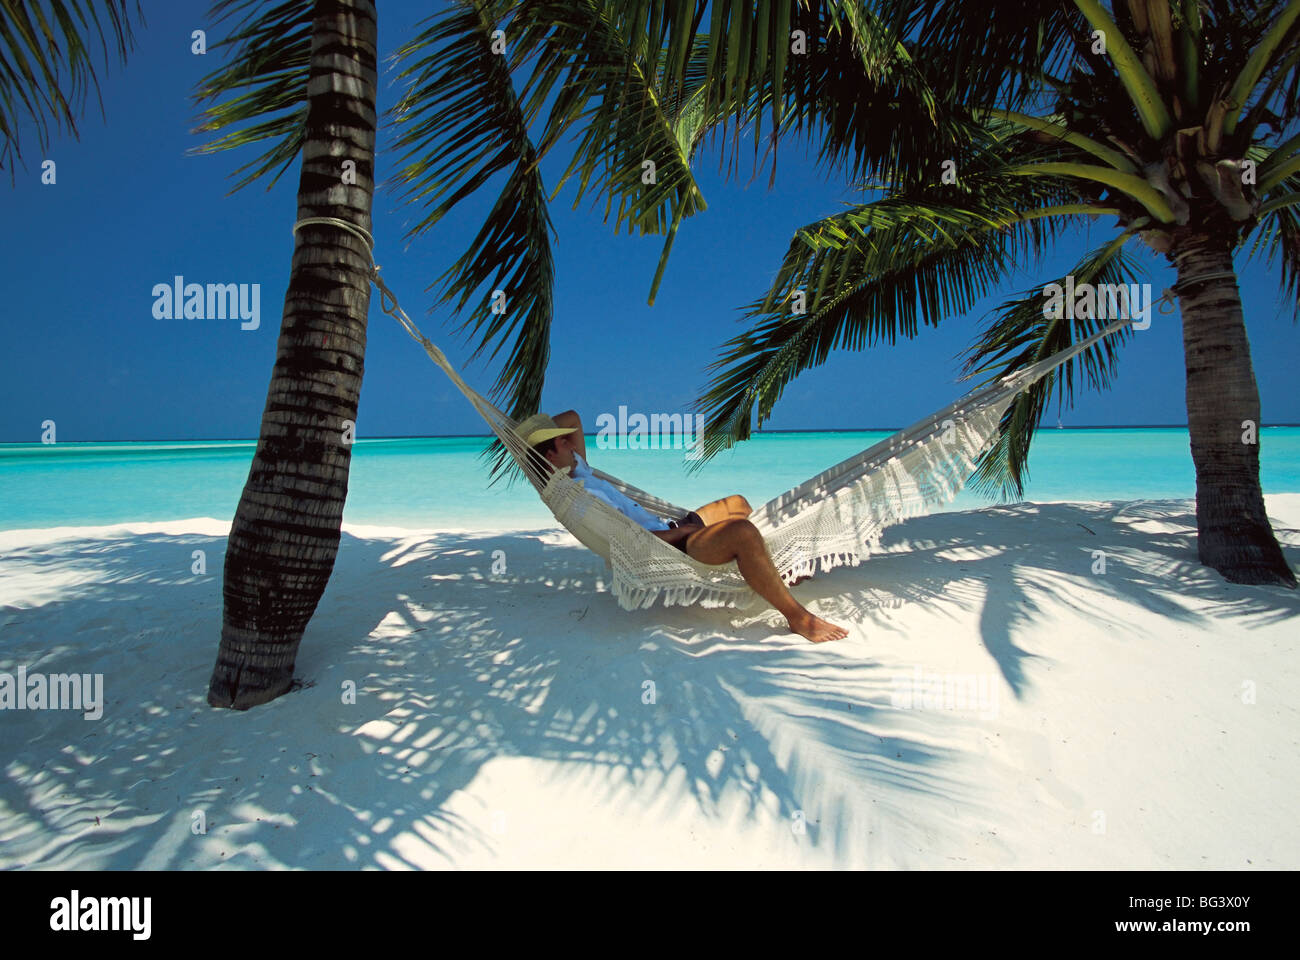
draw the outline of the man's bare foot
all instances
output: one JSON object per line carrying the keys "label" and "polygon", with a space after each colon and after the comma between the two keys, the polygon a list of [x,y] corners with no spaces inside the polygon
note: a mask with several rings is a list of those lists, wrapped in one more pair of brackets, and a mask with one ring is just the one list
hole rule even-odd
{"label": "man's bare foot", "polygon": [[804,613],[788,619],[788,623],[792,631],[815,643],[830,641],[844,638],[848,636],[848,630],[825,621],[805,610]]}

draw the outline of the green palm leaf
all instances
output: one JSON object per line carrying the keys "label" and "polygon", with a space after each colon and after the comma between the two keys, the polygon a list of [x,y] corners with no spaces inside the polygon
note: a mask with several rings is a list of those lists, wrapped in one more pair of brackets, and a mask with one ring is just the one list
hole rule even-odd
{"label": "green palm leaf", "polygon": [[107,63],[110,43],[122,63],[134,45],[133,22],[144,23],[140,4],[122,0],[0,0],[0,170],[8,165],[12,179],[14,173],[13,160],[21,161],[20,129],[24,123],[32,122],[39,147],[44,151],[50,144],[52,131],[66,130],[77,137],[77,120],[89,91],[99,92],[98,78],[89,46],[97,39]]}
{"label": "green palm leaf", "polygon": [[218,23],[238,17],[237,26],[211,49],[231,49],[228,61],[201,79],[192,98],[201,108],[201,121],[195,133],[228,132],[191,151],[196,154],[214,153],[272,140],[267,150],[232,172],[239,179],[232,193],[276,170],[267,186],[269,191],[302,151],[305,134],[313,0],[288,0],[272,5],[262,0],[219,0],[211,10]]}
{"label": "green palm leaf", "polygon": [[[395,148],[402,152],[396,179],[406,200],[422,203],[426,214],[407,233],[412,238],[430,231],[453,207],[499,174],[507,176],[498,197],[468,249],[434,283],[442,301],[467,312],[458,330],[476,341],[473,359],[491,347],[489,361],[508,345],[509,350],[490,392],[516,421],[538,411],[548,357],[552,304],[553,267],[547,194],[538,165],[540,156],[529,134],[523,106],[513,86],[509,56],[491,51],[492,34],[507,11],[507,5],[467,1],[430,20],[423,31],[400,49],[397,57],[406,64],[398,77],[409,85],[389,117],[397,133]],[[504,446],[497,440],[484,452],[491,459],[493,480],[506,473],[517,476]]]}
{"label": "green palm leaf", "polygon": [[[1020,498],[1028,475],[1027,462],[1031,441],[1042,419],[1049,396],[1055,386],[1059,405],[1072,406],[1077,364],[1087,385],[1094,390],[1108,389],[1116,369],[1117,345],[1126,342],[1132,331],[1127,326],[1044,376],[1018,395],[1001,419],[998,439],[980,459],[970,483],[972,489],[1005,498]],[[1044,286],[1038,286],[1001,305],[996,316],[971,348],[964,366],[968,378],[984,372],[986,383],[1023,369],[1091,335],[1111,321],[1097,318],[1046,318]],[[1071,272],[1076,284],[1127,284],[1135,281],[1135,265],[1122,251],[1132,232],[1126,231],[1106,246],[1084,256]],[[1053,281],[1064,286],[1065,276]]]}
{"label": "green palm leaf", "polygon": [[1249,252],[1251,258],[1264,252],[1268,264],[1279,264],[1282,287],[1292,304],[1292,323],[1300,322],[1300,172],[1281,179],[1265,196],[1265,203],[1260,207],[1261,219]]}
{"label": "green palm leaf", "polygon": [[751,305],[747,317],[763,318],[754,328],[726,342],[724,356],[709,368],[719,371],[699,403],[707,414],[700,464],[724,448],[749,436],[754,413],[761,426],[788,384],[803,371],[822,364],[832,348],[859,349],[917,334],[920,323],[936,325],[946,316],[962,313],[1002,282],[1028,256],[1037,256],[1083,207],[1054,207],[1064,194],[1051,180],[1012,185],[1008,177],[972,175],[964,191],[932,186],[918,195],[892,195],[800,229],[766,298]]}
{"label": "green palm leaf", "polygon": [[955,111],[937,97],[925,73],[909,53],[894,28],[879,18],[847,14],[835,3],[827,9],[796,10],[791,25],[809,35],[810,53],[786,57],[783,73],[765,76],[742,116],[754,123],[756,151],[765,110],[781,121],[771,131],[769,145],[775,178],[775,151],[780,138],[793,134],[817,144],[819,160],[830,170],[856,181],[875,179],[898,184],[920,184],[933,175],[943,161],[956,156],[979,129],[964,111]]}
{"label": "green palm leaf", "polygon": [[1073,3],[1063,0],[1043,0],[1018,6],[1012,11],[1003,0],[964,0],[960,3],[929,0],[882,0],[877,4],[882,19],[896,23],[901,34],[906,37],[917,61],[930,67],[926,73],[942,101],[960,100],[976,108],[1000,107],[1017,110],[1040,95],[1043,77],[1057,72],[1074,59],[1084,20]]}
{"label": "green palm leaf", "polygon": [[[616,5],[582,0],[555,2],[524,2],[517,8],[513,22],[519,45],[518,59],[536,58],[527,86],[527,116],[537,116],[549,100],[550,108],[537,148],[543,155],[576,129],[580,130],[572,159],[553,190],[553,197],[572,179],[575,184],[575,207],[591,191],[605,199],[605,218],[614,217],[615,230],[666,235],[665,250],[650,294],[653,300],[673,236],[683,219],[706,208],[690,165],[691,153],[708,119],[707,94],[712,85],[700,77],[681,103],[667,103],[657,85],[657,74],[666,61],[661,53],[647,57],[636,52],[646,47],[645,35],[627,31],[617,15]],[[691,66],[699,71],[699,44]]]}

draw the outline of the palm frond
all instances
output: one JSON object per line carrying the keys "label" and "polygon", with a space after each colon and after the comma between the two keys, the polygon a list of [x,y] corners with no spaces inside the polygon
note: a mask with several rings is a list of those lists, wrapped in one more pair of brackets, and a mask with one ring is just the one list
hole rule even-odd
{"label": "palm frond", "polygon": [[[711,115],[737,119],[737,140],[740,121],[751,107],[751,94],[768,74],[782,76],[790,55],[792,31],[799,28],[806,5],[788,0],[715,0],[708,5],[678,2],[649,5],[642,0],[611,0],[609,5],[617,21],[628,24],[632,29],[643,28],[649,48],[668,50],[659,85],[673,106],[685,100],[690,69],[701,70],[714,81],[708,88],[704,107]],[[773,124],[780,124],[780,100],[772,101]],[[688,56],[700,44],[697,56]]]}
{"label": "palm frond", "polygon": [[1276,262],[1280,268],[1282,288],[1291,303],[1293,323],[1300,323],[1300,172],[1281,179],[1265,196],[1265,200],[1273,207],[1261,217],[1248,255],[1253,258],[1263,252],[1270,267]]}
{"label": "palm frond", "polygon": [[775,174],[777,143],[792,134],[817,144],[818,158],[827,171],[855,180],[877,179],[890,184],[915,186],[925,181],[943,161],[959,155],[964,145],[977,135],[978,125],[962,110],[955,110],[935,93],[930,74],[909,49],[893,25],[862,10],[850,13],[851,5],[830,4],[796,9],[790,26],[807,34],[809,53],[787,57],[782,70],[763,77],[743,117],[753,123],[756,151],[765,110],[780,122],[771,129],[768,150]]}
{"label": "palm frond", "polygon": [[[688,166],[703,135],[715,118],[707,112],[708,78],[700,82],[693,93],[668,117],[668,122]],[[686,204],[679,204],[668,232],[650,289],[648,304],[653,306],[676,235],[686,211]]]}
{"label": "palm frond", "polygon": [[1285,52],[1293,48],[1300,38],[1300,0],[1289,0],[1281,4],[1267,32],[1254,45],[1244,66],[1234,79],[1226,98],[1231,105],[1223,123],[1224,133],[1230,136],[1235,130],[1239,117],[1246,114],[1249,101],[1261,79],[1276,67],[1279,50]]}
{"label": "palm frond", "polygon": [[709,368],[719,371],[698,403],[707,415],[700,464],[723,449],[749,436],[754,415],[761,426],[788,384],[802,372],[823,363],[832,348],[859,350],[883,342],[894,343],[899,335],[915,337],[921,323],[936,326],[946,316],[963,313],[1005,279],[1028,256],[1037,256],[1058,232],[1077,218],[1080,207],[1056,206],[1066,193],[1048,179],[1014,189],[1005,176],[982,180],[972,174],[964,191],[930,189],[915,195],[897,194],[825,219],[798,231],[767,297],[750,305],[746,318],[762,318],[754,328],[724,343],[724,356]]}
{"label": "palm frond", "polygon": [[89,92],[94,91],[103,114],[98,77],[90,48],[97,39],[106,65],[110,59],[109,45],[123,64],[134,45],[133,23],[143,25],[144,19],[139,1],[119,0],[0,0],[0,170],[9,165],[12,180],[15,161],[22,162],[20,128],[31,122],[40,149],[47,150],[53,133],[65,130],[78,137],[77,121]]}
{"label": "palm frond", "polygon": [[1300,35],[1290,43],[1290,52],[1281,51],[1257,87],[1252,93],[1253,102],[1238,128],[1241,140],[1253,140],[1257,138],[1259,126],[1267,125],[1275,131],[1286,129],[1300,116]]}
{"label": "palm frond", "polygon": [[[1116,347],[1133,334],[1131,328],[1126,327],[1053,370],[1017,396],[1003,416],[997,440],[980,459],[970,483],[971,489],[1003,497],[1022,497],[1030,443],[1042,419],[1050,393],[1056,388],[1058,405],[1073,406],[1077,364],[1083,380],[1091,390],[1108,389],[1116,367]],[[1110,321],[1104,318],[1070,317],[1071,309],[1058,318],[1045,317],[1045,286],[1039,286],[1003,303],[995,317],[969,351],[964,366],[967,378],[988,373],[984,383],[1017,372],[1095,333]],[[1135,263],[1125,256],[1122,249],[1133,233],[1131,229],[1080,260],[1071,273],[1076,284],[1129,284],[1135,281]],[[1053,281],[1065,286],[1065,275]]]}
{"label": "palm frond", "polygon": [[896,181],[939,162],[963,138],[952,128],[961,121],[948,113],[928,85],[922,65],[914,61],[897,26],[877,15],[873,5],[851,0],[756,0],[650,4],[642,0],[601,0],[601,8],[632,49],[656,52],[655,86],[667,113],[678,114],[692,97],[697,97],[722,165],[736,174],[743,139],[752,138],[756,167],[763,142],[774,160],[778,140],[791,130],[815,137],[825,161],[860,179],[871,172]]}
{"label": "palm frond", "polygon": [[1065,69],[1077,56],[1077,39],[1085,21],[1072,0],[1042,0],[1016,8],[1013,15],[1003,0],[964,0],[956,4],[940,0],[877,0],[880,18],[897,24],[899,32],[906,37],[917,61],[923,64],[938,97],[944,101],[959,100],[975,108],[1019,109],[1040,95],[1044,78]]}
{"label": "palm frond", "polygon": [[276,170],[267,186],[269,191],[301,152],[305,141],[313,0],[287,0],[271,6],[263,0],[219,0],[210,11],[218,23],[237,17],[241,18],[231,33],[212,46],[211,50],[231,49],[229,60],[200,80],[192,99],[202,108],[196,133],[228,132],[190,151],[196,154],[209,154],[271,140],[268,149],[231,173],[234,178],[246,173],[232,189],[232,193]]}
{"label": "palm frond", "polygon": [[572,159],[552,192],[556,196],[571,179],[575,185],[575,208],[590,191],[605,200],[605,219],[614,218],[614,230],[666,236],[665,251],[651,291],[652,302],[672,238],[683,219],[706,208],[691,168],[691,152],[708,117],[707,95],[713,84],[697,76],[695,86],[680,104],[667,103],[657,85],[657,74],[666,61],[660,50],[653,56],[640,54],[647,44],[644,35],[627,32],[616,17],[616,5],[588,0],[526,0],[517,9],[511,24],[520,48],[517,56],[533,58],[525,95],[525,116],[537,116],[548,101],[551,107],[538,142],[538,152],[543,155],[577,128],[580,132]]}
{"label": "palm frond", "polygon": [[[451,303],[458,312],[470,307],[458,331],[475,341],[474,359],[490,347],[489,362],[509,344],[509,351],[489,392],[518,421],[538,411],[548,358],[552,305],[553,266],[547,193],[538,165],[540,155],[529,135],[524,109],[513,87],[509,55],[492,52],[492,34],[509,8],[505,3],[464,2],[429,20],[426,28],[397,52],[398,60],[406,64],[398,76],[409,85],[389,115],[397,134],[394,148],[402,152],[396,179],[406,201],[419,201],[427,212],[408,232],[408,240],[430,231],[453,207],[502,173],[506,178],[496,201],[467,250],[432,285],[442,303]],[[517,476],[507,450],[497,440],[484,452],[491,460],[493,481],[505,474]]]}

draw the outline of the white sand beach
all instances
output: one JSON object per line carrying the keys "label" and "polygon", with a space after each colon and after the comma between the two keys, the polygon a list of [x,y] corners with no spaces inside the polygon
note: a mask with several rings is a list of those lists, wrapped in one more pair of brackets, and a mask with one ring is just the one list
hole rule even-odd
{"label": "white sand beach", "polygon": [[[226,520],[0,532],[0,672],[103,674],[105,704],[97,721],[72,710],[0,711],[0,868],[108,869],[487,868],[1300,868],[1300,827],[1292,810],[1300,787],[1300,591],[1232,585],[1196,562],[1193,502],[1028,503],[917,518],[886,530],[879,555],[796,586],[795,594],[817,614],[852,628],[848,640],[815,646],[784,632],[772,608],[619,610],[605,586],[603,563],[561,530],[428,532],[346,525],[334,576],[301,646],[296,670],[303,688],[247,713],[210,709],[204,700],[220,633]],[[1266,497],[1274,529],[1292,565],[1300,564],[1300,493]],[[193,550],[206,551],[206,574],[191,573]],[[495,550],[505,551],[506,572],[492,574]],[[1105,551],[1106,573],[1093,573],[1095,550]]]}

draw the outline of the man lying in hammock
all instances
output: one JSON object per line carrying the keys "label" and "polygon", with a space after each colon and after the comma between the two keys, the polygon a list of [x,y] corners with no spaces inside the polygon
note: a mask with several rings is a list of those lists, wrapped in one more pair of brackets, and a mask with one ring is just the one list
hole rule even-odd
{"label": "man lying in hammock", "polygon": [[773,564],[760,531],[747,518],[753,509],[743,496],[734,495],[703,505],[685,520],[669,522],[655,516],[607,482],[593,475],[586,462],[585,439],[579,415],[573,409],[552,418],[540,413],[520,423],[517,432],[546,459],[553,469],[565,469],[589,492],[700,563],[719,566],[734,560],[746,583],[787,618],[790,629],[815,643],[844,638],[848,630],[818,618],[795,600]]}

